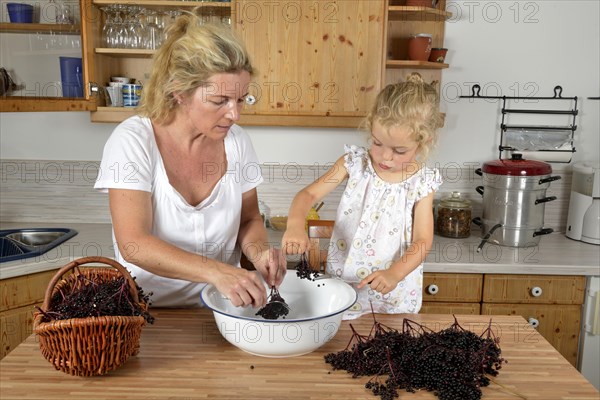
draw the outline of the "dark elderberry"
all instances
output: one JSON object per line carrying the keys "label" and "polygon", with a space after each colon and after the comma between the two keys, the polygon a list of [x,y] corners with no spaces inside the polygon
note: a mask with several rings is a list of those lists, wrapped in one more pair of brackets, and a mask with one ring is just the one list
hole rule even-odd
{"label": "dark elderberry", "polygon": [[305,254],[302,254],[300,262],[296,266],[295,268],[297,276],[302,279],[307,279],[313,281],[315,280],[316,276],[318,276],[318,272],[314,271],[310,266],[307,259]]}
{"label": "dark elderberry", "polygon": [[350,325],[353,332],[352,338],[345,349],[337,353],[330,353],[325,356],[325,361],[332,365],[333,369],[344,369],[355,377],[374,375],[364,386],[383,400],[391,400],[398,397],[398,390],[413,392],[422,389],[433,392],[439,399],[446,400],[456,399],[465,400],[476,400],[482,397],[481,387],[489,385],[490,380],[488,376],[496,376],[504,360],[500,355],[499,340],[494,335],[491,329],[491,323],[480,336],[461,327],[457,320],[449,327],[439,332],[435,332],[413,321],[404,318],[402,330],[398,331],[376,322],[368,336],[361,335]]}
{"label": "dark elderberry", "polygon": [[[154,323],[154,317],[145,309],[133,300],[129,289],[129,285],[123,276],[107,281],[96,282],[93,278],[86,277],[79,273],[70,289],[60,290],[52,296],[48,310],[37,308],[44,316],[46,321],[105,316],[143,316],[148,323]],[[152,293],[147,294],[136,284],[139,299],[141,303],[149,304],[149,300]]]}
{"label": "dark elderberry", "polygon": [[289,307],[279,293],[275,286],[272,286],[271,289],[267,304],[260,309],[255,315],[259,315],[266,319],[274,320],[281,317],[285,317],[289,312]]}

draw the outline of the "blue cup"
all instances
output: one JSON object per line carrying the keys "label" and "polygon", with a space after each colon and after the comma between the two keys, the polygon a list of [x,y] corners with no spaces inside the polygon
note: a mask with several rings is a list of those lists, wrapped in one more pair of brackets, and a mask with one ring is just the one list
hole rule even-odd
{"label": "blue cup", "polygon": [[82,58],[70,57],[61,57],[59,56],[62,88],[62,93],[63,97],[83,97],[83,85],[82,62]]}
{"label": "blue cup", "polygon": [[34,8],[31,4],[17,3],[8,3],[6,4],[9,16],[10,23],[33,23],[33,14]]}
{"label": "blue cup", "polygon": [[124,107],[137,107],[139,103],[141,95],[142,90],[142,86],[138,84],[122,84],[123,104]]}

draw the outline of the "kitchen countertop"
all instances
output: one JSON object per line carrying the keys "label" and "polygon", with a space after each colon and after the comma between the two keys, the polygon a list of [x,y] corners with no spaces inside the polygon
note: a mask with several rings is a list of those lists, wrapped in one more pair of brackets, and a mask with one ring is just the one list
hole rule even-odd
{"label": "kitchen countertop", "polygon": [[[600,272],[600,246],[567,239],[563,233],[555,233],[541,237],[539,245],[527,248],[512,248],[489,244],[485,245],[481,253],[477,253],[476,249],[481,240],[476,231],[471,237],[463,239],[453,239],[435,236],[433,247],[427,257],[424,267],[425,272],[523,274],[599,276]],[[40,227],[66,227],[78,230],[78,235],[45,254],[37,257],[4,263],[0,263],[0,280],[17,276],[59,268],[77,257],[96,256],[115,257],[110,224],[50,223],[39,224],[31,223],[0,223],[0,229],[6,229]],[[268,229],[270,239],[274,245],[279,245],[282,232]]]}
{"label": "kitchen countertop", "polygon": [[[189,399],[212,398],[242,399],[378,399],[363,385],[370,377],[353,378],[344,371],[334,371],[323,359],[324,354],[341,351],[345,348],[352,334],[349,322],[344,320],[335,338],[314,352],[303,356],[288,358],[266,358],[248,354],[226,342],[218,331],[210,309],[156,309],[151,312],[156,318],[155,324],[143,327],[139,354],[131,358],[122,366],[106,375],[88,378],[74,377],[56,370],[41,354],[35,335],[31,336],[0,362],[0,396],[3,400],[14,399],[61,399],[70,398],[87,399]],[[496,335],[500,337],[502,356],[508,360],[490,386],[482,388],[483,399],[598,399],[599,392],[533,328],[520,316],[464,316],[456,316],[461,326],[479,334],[487,327],[491,319]],[[407,315],[410,319],[435,330],[443,329],[453,322],[453,315]],[[352,322],[352,327],[359,333],[368,334],[373,324],[372,315],[366,315]],[[376,315],[377,321],[400,330],[403,315]],[[423,391],[412,394],[401,391],[400,398],[412,399],[417,398],[436,399],[433,394]]]}

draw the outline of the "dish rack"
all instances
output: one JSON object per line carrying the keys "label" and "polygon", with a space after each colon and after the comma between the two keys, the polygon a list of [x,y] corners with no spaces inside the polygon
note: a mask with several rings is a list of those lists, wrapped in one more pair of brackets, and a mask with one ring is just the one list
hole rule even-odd
{"label": "dish rack", "polygon": [[[471,87],[471,96],[460,96],[460,98],[478,99],[495,99],[502,100],[500,131],[499,159],[510,158],[513,153],[521,153],[525,158],[562,163],[570,163],[572,155],[576,150],[573,144],[574,133],[577,128],[576,122],[578,97],[562,97],[562,86],[554,86],[554,95],[550,97],[493,96],[480,95],[481,88],[477,83]],[[546,125],[539,123],[530,124],[517,121],[518,117],[527,115],[532,116],[542,116],[546,120],[553,119],[554,123]],[[550,102],[560,101],[560,108],[549,107]],[[514,103],[520,102],[525,106],[532,105],[536,107],[517,107]]]}

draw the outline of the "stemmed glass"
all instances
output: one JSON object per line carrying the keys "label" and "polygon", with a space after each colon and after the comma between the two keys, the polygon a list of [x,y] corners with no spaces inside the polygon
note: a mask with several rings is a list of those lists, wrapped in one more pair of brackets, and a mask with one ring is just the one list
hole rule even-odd
{"label": "stemmed glass", "polygon": [[115,27],[114,23],[116,11],[112,5],[107,7],[102,7],[101,9],[106,15],[105,21],[102,30],[102,34],[101,39],[103,47],[112,47]]}

